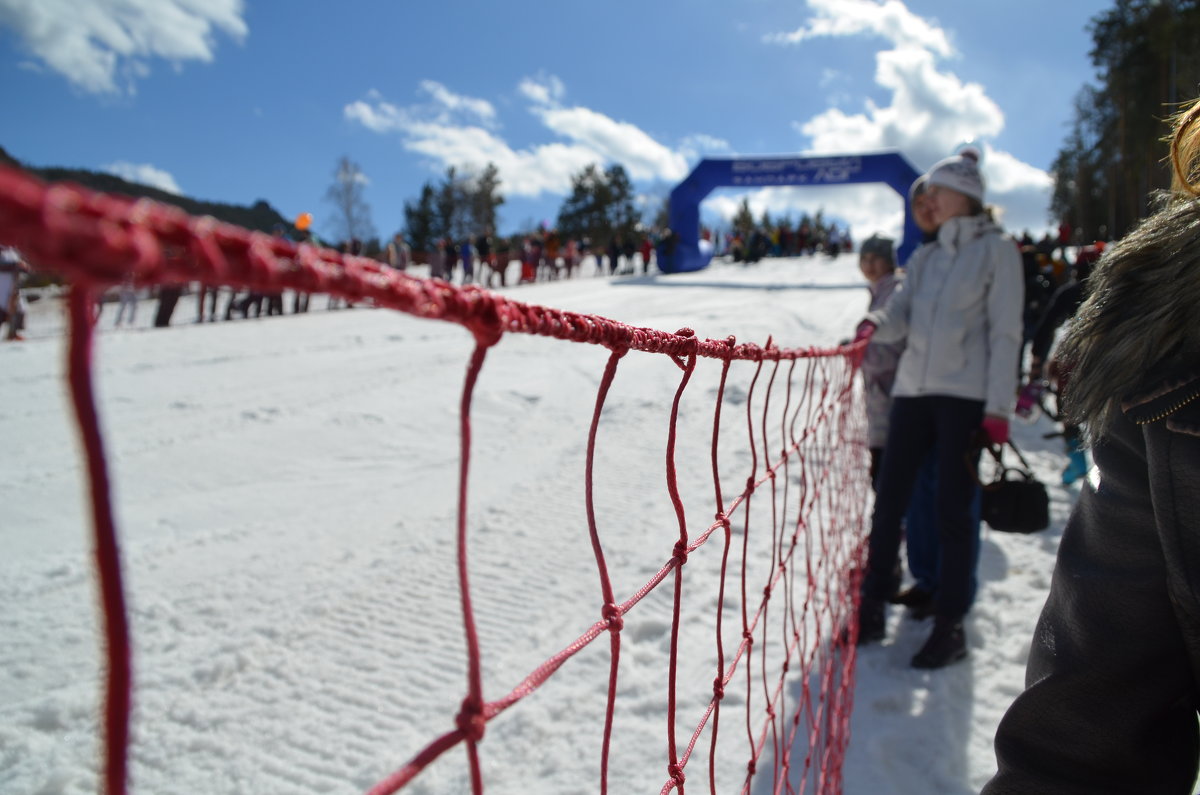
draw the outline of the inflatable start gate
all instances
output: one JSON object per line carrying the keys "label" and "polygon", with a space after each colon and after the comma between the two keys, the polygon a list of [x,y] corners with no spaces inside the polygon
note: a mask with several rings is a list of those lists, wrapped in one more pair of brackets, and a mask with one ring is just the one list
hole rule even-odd
{"label": "inflatable start gate", "polygon": [[903,240],[897,251],[898,262],[902,265],[919,243],[920,233],[914,222],[907,200],[908,190],[920,173],[898,152],[875,154],[804,157],[706,158],[671,192],[669,218],[671,238],[659,245],[659,269],[667,273],[697,271],[708,265],[712,255],[712,248],[700,239],[699,203],[713,190],[719,187],[738,187],[815,186],[866,183],[883,183],[894,189],[905,201],[905,219]]}

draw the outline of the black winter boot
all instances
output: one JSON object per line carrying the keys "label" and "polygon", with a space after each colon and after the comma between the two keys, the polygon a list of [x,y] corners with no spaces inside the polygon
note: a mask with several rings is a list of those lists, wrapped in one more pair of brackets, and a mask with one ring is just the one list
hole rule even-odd
{"label": "black winter boot", "polygon": [[912,659],[912,667],[920,669],[939,669],[967,657],[967,650],[964,631],[961,620],[937,616],[935,620],[934,627],[926,643]]}
{"label": "black winter boot", "polygon": [[884,639],[886,632],[886,624],[885,603],[880,600],[864,596],[861,601],[859,611],[859,631],[857,645],[863,645],[880,641]]}
{"label": "black winter boot", "polygon": [[913,619],[922,620],[933,614],[935,603],[933,593],[914,585],[904,590],[898,592],[888,599],[891,604],[903,605],[909,609],[909,614]]}

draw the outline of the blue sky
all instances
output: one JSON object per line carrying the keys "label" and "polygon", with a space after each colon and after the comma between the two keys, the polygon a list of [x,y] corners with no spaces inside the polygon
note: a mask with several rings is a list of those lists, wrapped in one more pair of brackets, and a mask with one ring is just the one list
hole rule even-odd
{"label": "blue sky", "polygon": [[[982,145],[989,195],[1012,230],[1047,227],[1048,171],[1072,116],[1072,97],[1093,75],[1087,22],[1112,3],[1086,0],[967,3],[960,0],[610,0],[604,3],[375,0],[204,0],[0,0],[0,145],[26,164],[102,169],[204,199],[246,204],[263,197],[288,217],[311,211],[319,231],[332,229],[333,208],[323,199],[341,156],[361,165],[375,229],[387,236],[403,225],[403,205],[451,165],[468,170],[496,162],[507,201],[500,209],[502,233],[555,217],[573,176],[590,162],[624,164],[647,208],[655,208],[701,156],[900,151],[921,171],[969,139]],[[730,216],[743,197],[775,216],[820,210],[851,225],[855,237],[899,229],[902,209],[898,195],[877,185],[715,192],[701,207],[709,221]]]}

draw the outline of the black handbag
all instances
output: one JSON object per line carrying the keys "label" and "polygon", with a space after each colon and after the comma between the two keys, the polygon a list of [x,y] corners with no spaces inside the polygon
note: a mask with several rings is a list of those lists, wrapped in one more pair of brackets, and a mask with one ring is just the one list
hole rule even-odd
{"label": "black handbag", "polygon": [[1003,447],[985,446],[995,459],[997,472],[994,481],[980,484],[982,488],[982,519],[996,531],[1029,534],[1049,527],[1049,497],[1045,486],[1035,476],[1018,449],[1010,440],[1007,444],[1017,456],[1023,468],[1006,467],[1002,460]]}

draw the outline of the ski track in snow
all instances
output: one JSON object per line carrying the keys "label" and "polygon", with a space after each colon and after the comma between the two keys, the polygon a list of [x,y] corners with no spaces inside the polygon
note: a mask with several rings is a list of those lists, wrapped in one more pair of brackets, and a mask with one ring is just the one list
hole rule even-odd
{"label": "ski track in snow", "polygon": [[[153,302],[142,302],[139,329],[111,330],[111,309],[101,318],[95,369],[120,535],[135,654],[132,793],[348,793],[364,791],[452,726],[467,684],[455,554],[459,396],[472,341],[462,328],[382,310],[313,311],[306,316],[194,325],[194,298],[184,297],[170,329],[149,331]],[[62,373],[64,347],[57,301],[32,304],[28,342],[0,347],[0,430],[7,452],[0,481],[7,552],[0,571],[0,791],[60,795],[97,791],[102,660],[83,471]],[[599,619],[602,599],[584,512],[584,459],[595,394],[609,352],[602,348],[510,334],[488,353],[474,400],[469,520],[471,585],[481,648],[485,699],[498,698]],[[1074,492],[1057,487],[1062,442],[1040,438],[1050,424],[1014,427],[1017,441],[1052,493],[1053,527],[1029,538],[984,532],[978,603],[968,622],[971,658],[943,672],[921,673],[907,667],[929,628],[893,613],[887,642],[860,651],[845,792],[962,793],[977,791],[991,774],[994,726],[1022,685],[1025,657]],[[852,255],[838,259],[768,260],[750,268],[719,263],[697,274],[563,282],[509,290],[513,298],[668,331],[688,325],[700,336],[789,346],[830,345],[849,335],[868,300]],[[600,426],[595,467],[597,521],[617,601],[625,600],[669,560],[679,530],[663,477],[669,406],[682,372],[666,357],[632,352],[622,359]],[[608,677],[606,632],[535,692],[489,723],[480,751],[488,793],[595,792]],[[667,779],[666,682],[673,574],[625,617],[609,791],[656,792]],[[711,695],[720,531],[685,566],[677,728],[681,753]],[[677,464],[692,539],[713,522],[714,502],[708,453],[719,363],[702,359],[681,402]],[[727,505],[749,474],[745,409],[753,364],[733,364],[722,417],[722,484]],[[743,691],[731,691],[722,707],[719,790],[738,790],[747,762]],[[455,747],[404,790],[426,795],[470,791],[464,751]],[[740,639],[741,604],[734,577],[726,597],[726,655]],[[688,765],[689,781],[707,791],[707,731]],[[753,532],[770,532],[770,502],[756,495]],[[771,561],[756,552],[749,569],[765,573]],[[793,505],[802,473],[793,467],[788,484]],[[765,380],[754,396],[756,439]],[[741,515],[734,517],[734,549],[740,556]],[[769,775],[756,778],[754,795],[770,791]],[[769,424],[767,449],[778,451],[778,430]]]}

